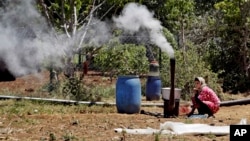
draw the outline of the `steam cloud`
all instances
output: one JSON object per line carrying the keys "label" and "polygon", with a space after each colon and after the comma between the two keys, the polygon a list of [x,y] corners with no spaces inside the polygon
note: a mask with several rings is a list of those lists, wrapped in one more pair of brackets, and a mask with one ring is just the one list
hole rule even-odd
{"label": "steam cloud", "polygon": [[148,30],[151,42],[152,42],[162,49],[161,50],[167,53],[172,58],[174,58],[174,51],[172,47],[166,39],[162,33],[162,28],[160,21],[159,21],[153,17],[153,13],[152,13],[148,10],[146,6],[137,4],[138,3],[128,3],[123,10],[121,15],[113,19],[118,27],[131,32],[138,32],[141,30],[139,29],[145,28]]}
{"label": "steam cloud", "polygon": [[0,40],[1,38],[0,47],[0,59],[6,63],[8,69],[16,76],[23,75],[28,73],[32,73],[37,71],[39,66],[46,60],[53,60],[60,56],[64,54],[67,49],[65,45],[70,44],[69,41],[61,42],[63,35],[57,39],[51,31],[46,23],[46,21],[35,8],[34,4],[36,4],[31,0],[27,0],[23,1],[19,0],[15,0],[11,1],[8,0],[4,3],[6,7],[2,7],[0,17]]}
{"label": "steam cloud", "polygon": [[[80,28],[74,36],[70,38],[63,34],[55,33],[48,25],[46,20],[36,8],[34,0],[5,0],[5,2],[0,2],[4,6],[0,8],[0,60],[6,63],[6,67],[16,76],[24,75],[28,73],[32,73],[37,72],[39,66],[45,63],[52,62],[54,66],[63,67],[62,57],[70,55],[77,49],[81,38],[84,32],[86,32],[86,27]],[[107,24],[96,19],[92,19],[91,23],[88,27],[88,31],[84,39],[83,46],[99,46],[103,44],[109,40],[109,29],[107,26]]]}
{"label": "steam cloud", "polygon": [[[83,34],[88,29],[86,36],[84,39],[83,46],[100,46],[105,43],[108,42],[111,37],[111,31],[108,23],[99,21],[98,19],[92,19],[90,26],[88,28],[84,27],[77,31],[76,35],[70,38],[65,35],[67,34],[59,34],[54,32],[48,25],[45,19],[35,7],[35,0],[6,0],[7,5],[1,8],[0,9],[0,60],[2,60],[6,63],[7,67],[15,76],[24,75],[24,74],[36,72],[38,67],[45,62],[52,61],[55,66],[62,66],[61,57],[67,55],[72,54],[79,44]],[[168,53],[170,57],[174,57],[174,51],[161,32],[162,28],[161,23],[157,20],[153,18],[153,15],[145,6],[134,3],[129,3],[125,7],[120,16],[113,18],[113,22],[115,22],[118,27],[130,32],[137,32],[142,28],[146,28],[149,32],[150,40],[164,51]]]}

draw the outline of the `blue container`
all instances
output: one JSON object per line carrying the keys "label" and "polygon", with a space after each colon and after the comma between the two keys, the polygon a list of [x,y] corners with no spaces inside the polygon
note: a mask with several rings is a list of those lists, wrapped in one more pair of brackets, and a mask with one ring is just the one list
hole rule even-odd
{"label": "blue container", "polygon": [[161,95],[161,80],[159,76],[148,76],[146,86],[146,100],[150,101],[153,100],[159,100]]}
{"label": "blue container", "polygon": [[138,113],[140,112],[141,102],[141,85],[140,80],[138,76],[119,76],[117,81],[116,84],[116,106],[119,114],[120,113],[125,113],[129,114]]}

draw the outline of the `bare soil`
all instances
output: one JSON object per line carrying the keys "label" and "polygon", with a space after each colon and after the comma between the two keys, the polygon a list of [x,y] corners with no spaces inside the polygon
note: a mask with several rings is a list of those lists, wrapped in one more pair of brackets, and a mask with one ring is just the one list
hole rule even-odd
{"label": "bare soil", "polygon": [[[113,130],[116,128],[129,128],[131,129],[140,128],[144,129],[148,127],[156,129],[159,129],[161,123],[168,121],[178,121],[186,123],[204,123],[214,125],[230,125],[239,123],[242,118],[246,118],[250,122],[250,110],[249,112],[250,105],[234,105],[236,106],[225,107],[221,107],[215,118],[203,119],[187,119],[185,113],[181,113],[177,118],[164,118],[161,116],[154,116],[150,114],[122,114],[116,113],[116,106],[111,107],[111,113],[100,112],[82,113],[74,114],[76,113],[52,114],[28,114],[20,116],[21,115],[0,115],[0,139],[13,141],[18,140],[22,141],[47,140],[75,140],[98,141],[152,141],[156,140],[157,135],[137,135],[125,133],[117,133]],[[32,95],[45,84],[49,82],[49,72],[44,72],[34,75],[29,75],[19,78],[15,81],[9,82],[0,82],[0,89],[1,93],[7,92],[11,91],[19,95],[29,96]],[[229,135],[225,136],[205,135],[191,136],[193,135],[178,136],[160,135],[158,140],[166,141],[164,140],[189,141],[229,141]],[[88,75],[84,77],[85,83],[92,84],[100,84],[108,86],[115,83],[115,79],[111,82],[109,78],[105,78],[92,72],[89,72],[93,75]],[[152,106],[150,107],[141,107],[141,110],[151,113],[163,113],[163,107]],[[40,94],[45,96],[49,94],[45,92]],[[164,102],[160,100],[158,101],[152,101],[159,103]],[[145,97],[142,102],[146,102]],[[59,78],[63,80],[63,76]],[[238,98],[244,98],[243,96]],[[228,95],[232,97],[234,96]]]}

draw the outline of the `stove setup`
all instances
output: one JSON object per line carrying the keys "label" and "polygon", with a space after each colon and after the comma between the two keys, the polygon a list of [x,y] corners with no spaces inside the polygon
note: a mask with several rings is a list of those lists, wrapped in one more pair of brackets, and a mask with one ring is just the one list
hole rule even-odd
{"label": "stove setup", "polygon": [[175,58],[171,58],[170,61],[170,81],[171,83],[170,88],[162,88],[162,98],[164,101],[164,118],[177,117],[179,114],[180,97],[181,93],[181,89],[175,88]]}

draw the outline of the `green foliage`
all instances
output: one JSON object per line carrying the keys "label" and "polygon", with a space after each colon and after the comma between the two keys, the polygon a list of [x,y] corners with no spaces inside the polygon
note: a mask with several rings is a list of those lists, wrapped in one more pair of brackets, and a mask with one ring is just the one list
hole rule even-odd
{"label": "green foliage", "polygon": [[24,115],[31,114],[33,115],[38,114],[47,114],[51,115],[55,114],[76,113],[116,113],[117,111],[116,107],[115,106],[111,106],[107,104],[105,105],[94,105],[90,107],[90,105],[79,104],[71,105],[65,105],[65,103],[59,103],[44,101],[36,101],[26,100],[22,99],[24,100],[17,100],[19,101],[14,100],[10,100],[0,101],[0,107],[1,105],[0,114],[4,115],[8,115],[10,117],[14,116],[15,118],[17,115],[23,119],[21,122],[25,123],[24,122],[38,125],[39,123],[38,121],[30,119],[26,116]]}
{"label": "green foliage", "polygon": [[[249,64],[248,59],[247,59],[250,54],[249,49],[250,25],[249,19],[250,15],[250,11],[249,7],[250,5],[250,1],[240,0],[225,0],[214,5],[217,10],[217,14],[214,16],[217,17],[215,21],[216,32],[215,36],[218,36],[217,41],[209,44],[209,51],[210,53],[208,58],[209,62],[214,70],[219,74],[219,77],[223,79],[223,91],[232,91],[232,93],[244,92],[249,90],[249,86],[250,82],[249,72],[247,72],[246,68]],[[211,50],[215,50],[218,52],[213,51]]]}
{"label": "green foliage", "polygon": [[[220,97],[221,91],[220,87],[217,82],[218,81],[217,74],[212,72],[210,67],[203,60],[202,56],[199,56],[195,47],[196,46],[190,45],[189,49],[185,53],[181,50],[176,50],[175,53],[175,59],[176,63],[175,70],[175,87],[178,88],[182,89],[182,98],[184,99],[188,99],[190,94],[192,94],[194,86],[194,78],[200,76],[205,78],[209,86],[216,91]],[[161,76],[163,87],[170,87],[170,59],[166,54],[162,54],[162,63]],[[184,55],[185,57],[185,62],[184,59]]]}
{"label": "green foliage", "polygon": [[195,2],[195,6],[196,10],[195,10],[198,15],[202,15],[209,12],[213,11],[214,10],[213,6],[214,8],[214,4],[219,2],[223,0],[194,0]]}
{"label": "green foliage", "polygon": [[114,98],[115,96],[115,87],[113,86],[109,86],[111,87],[103,86],[93,85],[91,86],[84,86],[83,91],[81,95],[81,98],[79,98],[83,100],[96,101],[101,101],[105,99]]}
{"label": "green foliage", "polygon": [[82,93],[83,89],[83,86],[80,80],[76,78],[70,78],[66,80],[63,87],[62,92],[64,96],[65,97],[70,96],[71,99],[72,97],[73,95],[73,98],[77,100],[81,100],[80,97]]}
{"label": "green foliage", "polygon": [[[191,40],[198,48],[190,52],[196,52],[199,59],[206,61],[199,67],[211,66],[211,68],[214,72],[218,73],[220,78],[223,79],[223,87],[225,91],[231,90],[244,92],[249,89],[250,79],[250,75],[246,75],[247,56],[250,56],[249,47],[250,11],[249,13],[250,1],[248,0],[209,0],[205,1],[195,0],[179,0],[155,1],[138,0],[134,1],[130,0],[107,0],[102,6],[95,11],[94,16],[101,19],[101,20],[106,18],[110,19],[115,15],[119,14],[123,7],[129,2],[137,2],[146,5],[150,10],[154,12],[156,18],[161,21],[163,26],[168,28],[175,35],[168,39],[174,49],[178,49],[176,44],[172,44],[172,40],[178,39],[180,46],[178,47],[187,46],[186,41]],[[136,69],[124,69],[129,67],[125,66],[132,63],[124,58],[133,56],[131,54],[122,51],[118,51],[117,46],[131,46],[129,45],[122,45],[116,44],[104,46],[101,50],[101,53],[96,56],[98,65],[94,66],[104,72],[111,72],[111,76],[123,73],[129,74],[143,72],[141,70],[137,72],[133,71]],[[52,4],[48,6],[52,22],[60,29],[62,28],[62,23],[66,23],[68,25],[72,24],[72,7],[69,1],[54,0]],[[76,0],[75,2],[79,25],[86,23],[86,18],[93,7],[93,1],[89,0]],[[179,53],[184,63],[180,64],[184,67],[193,70],[192,66],[186,66],[193,62],[190,59],[192,55],[188,52],[177,51],[176,58]],[[94,5],[98,5],[104,1],[101,0],[96,0]],[[65,22],[63,22],[62,13],[63,9],[65,12]],[[144,69],[144,64],[139,64],[140,68]],[[145,70],[147,70],[147,62],[145,65]],[[200,17],[194,17],[196,13]],[[64,6],[62,6],[62,2],[64,2]],[[169,34],[168,30],[165,34]],[[192,25],[192,28],[188,28]]]}
{"label": "green foliage", "polygon": [[[238,1],[240,0],[235,1],[237,0],[227,1],[229,0],[225,1],[225,0],[221,2],[215,4],[215,7],[216,9],[221,11],[224,15],[225,19],[222,20],[226,20],[230,22],[236,22],[236,23],[240,22],[241,18],[242,18],[241,16],[239,4],[243,2],[244,1],[243,0]],[[239,1],[243,1],[241,2]]]}
{"label": "green foliage", "polygon": [[[85,85],[83,80],[76,76],[75,77],[63,80],[64,81],[60,80],[59,82],[55,83],[48,83],[43,86],[40,91],[48,91],[52,97],[53,96],[55,98],[62,98],[79,101],[100,101],[104,99],[108,99],[115,96],[115,89],[113,86],[109,87],[107,87],[100,85]],[[104,78],[102,79],[106,79],[108,78]]]}
{"label": "green foliage", "polygon": [[178,32],[181,28],[183,26],[187,27],[189,25],[189,21],[191,20],[194,15],[194,1],[192,0],[169,0],[165,2],[161,18],[162,18],[165,20],[161,22],[163,22],[164,26],[171,30],[171,32]]}
{"label": "green foliage", "polygon": [[84,85],[84,82],[76,78],[70,78],[63,83],[62,90],[62,96],[63,94],[64,98],[68,98],[72,100],[83,101],[100,101],[104,98],[107,98],[114,97],[115,88],[113,87],[107,87],[96,85]]}
{"label": "green foliage", "polygon": [[166,28],[163,28],[163,33],[167,40],[174,49],[177,49],[178,46],[175,37],[174,39],[174,35]]}
{"label": "green foliage", "polygon": [[117,6],[121,6],[122,7],[126,5],[127,3],[132,2],[136,2],[133,0],[108,0],[108,3],[112,3],[116,5]]}
{"label": "green foliage", "polygon": [[[184,99],[188,99],[190,94],[192,94],[194,86],[193,87],[194,79],[194,78],[200,76],[205,78],[208,82],[207,82],[210,87],[216,91],[219,96],[220,96],[221,92],[221,87],[218,83],[217,84],[218,80],[217,74],[213,72],[208,63],[204,61],[206,56],[205,51],[201,53],[201,50],[205,50],[200,48],[191,43],[187,44],[187,51],[183,52],[183,50],[179,49],[178,49],[176,40],[171,32],[165,28],[164,29],[163,31],[168,41],[175,50],[175,58],[176,62],[175,75],[175,87],[177,88],[181,88],[182,90],[182,98]],[[162,52],[161,55],[160,62],[162,86],[165,87],[170,87],[170,59],[168,55],[164,52]],[[154,56],[159,58],[159,54],[155,49],[154,54],[158,55],[158,56]],[[142,83],[143,88],[144,87],[144,83]]]}
{"label": "green foliage", "polygon": [[122,44],[114,43],[116,44],[111,44],[104,46],[100,49],[98,53],[95,57],[94,62],[95,68],[98,68],[100,71],[105,72],[111,72],[110,76],[119,75],[139,75],[144,74],[147,72],[148,68],[148,62],[146,56],[146,48],[143,46],[139,46],[132,44]]}
{"label": "green foliage", "polygon": [[[70,24],[74,23],[74,22],[72,17],[74,13],[74,7],[75,5],[76,14],[78,19],[78,23],[81,23],[82,23],[89,14],[91,10],[92,5],[92,1],[88,0],[78,0],[70,1],[68,0],[64,1],[60,0],[56,0],[54,1],[48,1],[44,4],[47,4],[48,10],[49,15],[48,15],[51,21],[48,22],[51,22],[53,26],[54,25],[56,29],[61,30],[62,30],[62,25],[65,24],[71,28],[72,28],[72,25]],[[46,12],[41,8],[43,3],[38,3],[41,5],[38,5],[39,9],[43,11],[41,12]],[[68,31],[72,32],[71,29]],[[73,2],[75,3],[70,3]],[[80,25],[82,24],[78,24]]]}
{"label": "green foliage", "polygon": [[146,77],[144,78],[143,76],[141,79],[140,77],[141,87],[141,92],[143,96],[146,96],[146,90],[147,78]]}

